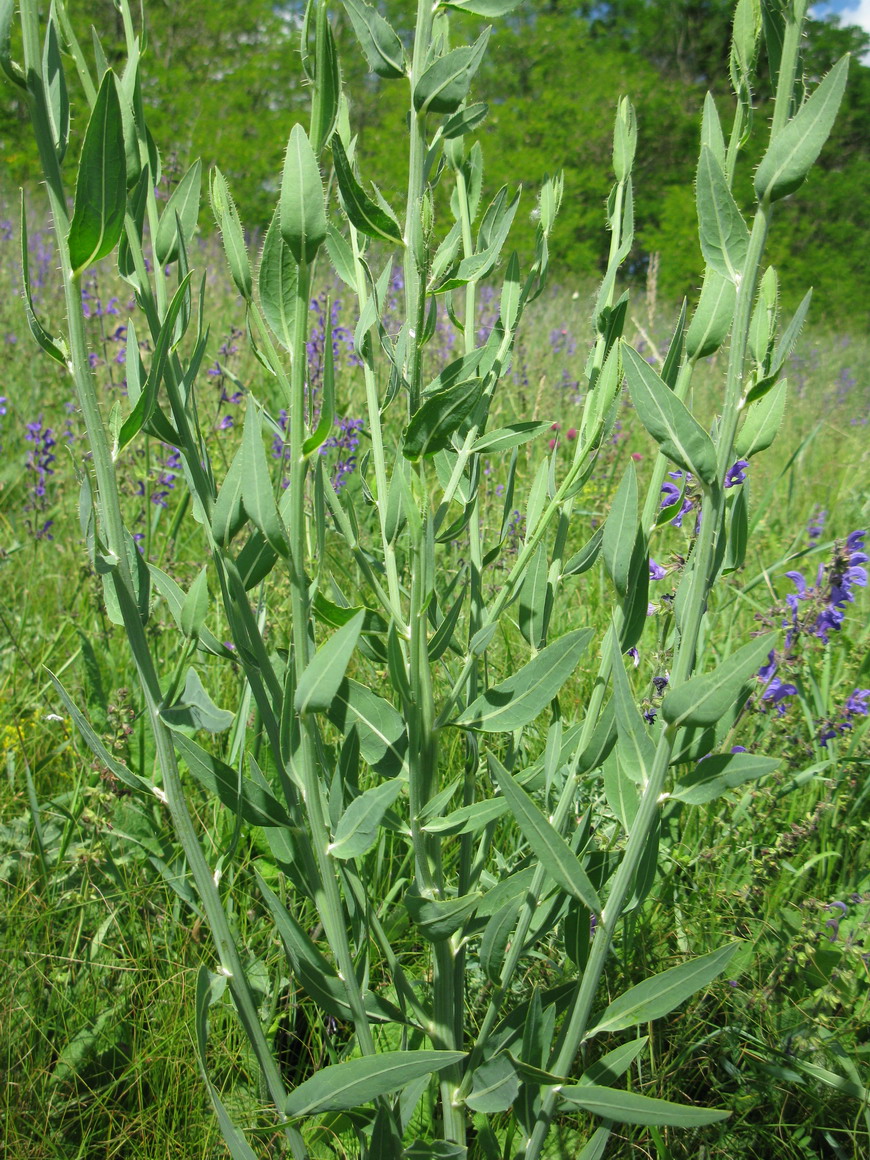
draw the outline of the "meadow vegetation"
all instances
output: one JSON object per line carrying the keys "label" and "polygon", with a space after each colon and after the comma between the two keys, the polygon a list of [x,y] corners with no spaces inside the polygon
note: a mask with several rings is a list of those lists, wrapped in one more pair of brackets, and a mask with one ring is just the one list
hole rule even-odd
{"label": "meadow vegetation", "polygon": [[[220,170],[207,181],[219,231],[199,229],[191,171],[160,174],[137,114],[117,139],[142,168],[117,193],[124,217],[108,247],[87,241],[78,210],[36,196],[0,204],[0,729],[0,927],[5,967],[0,985],[4,1154],[16,1157],[361,1157],[757,1157],[764,1160],[861,1157],[870,1147],[870,782],[866,540],[870,343],[847,315],[792,326],[765,260],[741,244],[731,176],[766,223],[782,189],[751,182],[769,139],[761,116],[742,157],[740,119],[762,35],[784,34],[774,145],[821,79],[794,88],[802,2],[774,5],[739,4],[730,119],[706,106],[698,183],[731,221],[730,234],[693,224],[696,283],[721,285],[743,261],[720,339],[697,341],[698,294],[682,315],[667,245],[647,269],[628,270],[632,162],[653,151],[624,100],[616,111],[607,275],[545,278],[564,189],[543,175],[522,263],[507,241],[513,195],[482,198],[472,99],[486,100],[484,71],[471,93],[417,97],[410,202],[398,216],[357,180],[346,110],[328,80],[334,46],[321,3],[309,6],[312,114],[298,110],[271,230],[244,235]],[[89,103],[111,125],[114,85],[53,16],[40,34],[64,40],[66,71],[94,74]],[[464,39],[439,40],[443,11],[421,31],[447,57]],[[470,15],[512,5],[470,0],[455,27],[483,29]],[[305,207],[327,174],[329,226]],[[357,0],[344,6],[389,49],[392,43]],[[393,81],[426,75],[412,44]],[[119,42],[135,48],[133,17],[121,2]],[[444,190],[427,197],[442,149]],[[411,1077],[385,1076],[392,1055]],[[48,165],[49,196],[64,189]]]}

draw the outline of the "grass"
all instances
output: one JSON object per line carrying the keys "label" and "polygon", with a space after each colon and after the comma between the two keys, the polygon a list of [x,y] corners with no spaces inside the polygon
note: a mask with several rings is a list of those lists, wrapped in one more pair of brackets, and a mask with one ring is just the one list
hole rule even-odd
{"label": "grass", "polygon": [[[0,980],[4,1154],[17,1157],[199,1157],[225,1154],[192,1049],[195,968],[213,954],[165,816],[133,799],[93,762],[59,707],[45,670],[58,673],[110,748],[147,776],[153,764],[121,633],[105,617],[100,580],[89,572],[81,543],[75,470],[79,433],[62,372],[34,354],[20,307],[14,229],[0,224],[0,340],[3,344],[5,412],[0,419],[0,754],[7,774],[0,784],[0,936],[6,969]],[[704,806],[667,806],[656,887],[612,957],[601,995],[737,936],[745,945],[731,973],[661,1022],[630,1076],[633,1088],[646,1094],[732,1108],[730,1121],[702,1133],[624,1129],[609,1146],[608,1157],[858,1157],[870,1146],[867,1075],[870,974],[870,803],[865,716],[822,746],[825,723],[839,721],[852,690],[870,686],[865,619],[859,602],[827,646],[804,635],[793,668],[797,691],[780,713],[758,701],[740,720],[734,743],[782,758],[775,776]],[[795,567],[811,578],[837,542],[867,524],[868,340],[807,331],[789,368],[790,398],[779,440],[749,471],[751,537],[745,563],[715,595],[705,648],[722,651],[765,621],[780,622]],[[253,888],[253,867],[286,891],[262,831],[235,833],[232,820],[193,783],[190,798],[237,899],[233,922],[260,985],[261,1012],[291,1086],[333,1058],[344,1028],[318,1022],[291,979]],[[591,288],[552,290],[535,305],[492,427],[516,417],[550,419],[567,458],[588,339]],[[214,328],[199,404],[231,454],[239,389],[268,398],[266,375],[238,341],[242,321],[213,241],[205,238],[192,265],[206,265]],[[124,496],[148,554],[155,529],[172,528],[177,509],[171,456],[152,441],[121,459]],[[211,1075],[235,1115],[256,1131],[260,1096],[256,1071],[228,1003],[212,1013]],[[108,410],[121,398],[127,294],[103,270],[88,285],[92,349]],[[601,522],[629,455],[644,475],[653,446],[627,406],[582,504],[589,532]],[[651,588],[664,617],[670,580],[691,548],[691,516],[658,532],[652,551],[668,573]],[[653,356],[667,348],[669,317],[650,285],[634,293],[633,325]],[[571,615],[557,629],[607,625],[606,587],[594,570],[577,579]],[[197,543],[164,535],[155,562],[187,588],[200,567]],[[54,261],[38,228],[30,226],[32,270],[43,270],[37,307],[47,320],[61,315],[51,279]],[[668,664],[648,628],[635,673],[637,698],[651,711],[657,704],[653,680]],[[531,970],[542,983],[556,984],[571,971],[555,932]],[[149,627],[166,667],[174,665],[176,639],[161,601]],[[345,359],[338,415],[353,419],[363,411],[359,379]],[[323,1126],[321,1155],[354,1156],[345,1123],[337,1116]],[[373,862],[385,896],[400,889],[402,871],[385,841]],[[390,916],[392,940],[408,958],[423,954],[398,903]],[[502,520],[501,464],[492,461],[484,519],[491,528]],[[358,455],[346,485],[360,493],[364,443],[330,448],[328,466]],[[579,1120],[565,1115],[555,1130],[552,1156],[576,1154]],[[226,664],[213,670],[216,703],[235,703],[237,674]],[[700,414],[713,412],[718,368],[715,359],[694,400]],[[547,439],[520,449],[522,478],[535,472]],[[467,1002],[473,1005],[486,979],[472,954]],[[451,355],[447,326],[434,339],[433,368]],[[593,659],[565,693],[582,705]],[[511,625],[501,638],[505,669],[521,636]],[[509,860],[513,840],[506,826],[495,842]],[[814,539],[807,526],[823,509],[828,521]],[[507,511],[519,529],[524,513]]]}

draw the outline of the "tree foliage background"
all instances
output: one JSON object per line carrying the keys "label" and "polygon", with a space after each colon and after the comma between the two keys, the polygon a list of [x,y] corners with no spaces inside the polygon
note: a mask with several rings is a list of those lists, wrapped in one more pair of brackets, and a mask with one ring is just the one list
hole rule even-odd
{"label": "tree foliage background", "polygon": [[[636,106],[640,131],[636,177],[637,243],[630,268],[642,279],[650,254],[662,253],[658,292],[671,297],[695,294],[699,269],[692,172],[704,93],[711,90],[729,117],[728,43],[733,0],[621,0],[611,3],[577,0],[526,0],[492,37],[478,84],[490,104],[485,136],[485,192],[492,196],[502,184],[532,186],[548,171],[564,168],[566,196],[552,247],[554,278],[570,288],[598,275],[607,257],[604,204],[611,181],[610,151],[616,99],[625,92]],[[250,229],[262,231],[274,207],[284,149],[291,125],[306,118],[308,95],[300,82],[299,44],[302,4],[259,0],[189,1],[149,0],[145,13],[148,43],[143,79],[152,130],[163,151],[167,178],[178,177],[197,156],[206,166],[219,161]],[[809,284],[815,287],[814,317],[851,330],[870,321],[870,267],[865,252],[870,171],[870,69],[860,61],[870,44],[867,34],[832,19],[808,22],[804,69],[808,77],[820,78],[846,50],[855,54],[840,118],[816,168],[801,190],[779,208],[773,262],[780,266],[786,306]],[[401,163],[396,145],[405,131],[405,88],[369,77],[340,3],[332,13],[352,100],[351,121],[360,138],[359,156],[363,180],[374,180],[388,198],[398,189]],[[23,112],[10,85],[0,89],[0,197],[8,198],[37,171]],[[75,27],[98,27],[109,64],[122,37],[113,0],[67,0]],[[383,0],[381,7],[400,32],[413,24],[413,6],[406,0]],[[763,128],[770,114],[770,92],[756,93],[756,123]],[[751,165],[743,165],[735,194],[750,200]],[[518,244],[531,246],[533,226],[518,230]]]}

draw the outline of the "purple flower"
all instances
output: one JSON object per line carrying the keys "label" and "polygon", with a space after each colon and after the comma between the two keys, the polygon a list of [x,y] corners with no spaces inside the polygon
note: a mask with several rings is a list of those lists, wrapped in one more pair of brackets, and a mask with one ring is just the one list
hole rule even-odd
{"label": "purple flower", "polygon": [[819,539],[823,533],[828,514],[827,511],[817,506],[807,525],[807,534],[810,541],[812,542]]}
{"label": "purple flower", "polygon": [[649,559],[649,576],[650,580],[658,580],[664,578],[667,574],[666,569],[660,565],[651,557]]}
{"label": "purple flower", "polygon": [[669,677],[666,675],[661,675],[654,677],[652,683],[657,693],[661,694],[669,683]]}
{"label": "purple flower", "polygon": [[729,488],[745,482],[745,470],[748,466],[748,461],[742,459],[737,461],[731,466],[726,474],[724,482],[724,487]]}

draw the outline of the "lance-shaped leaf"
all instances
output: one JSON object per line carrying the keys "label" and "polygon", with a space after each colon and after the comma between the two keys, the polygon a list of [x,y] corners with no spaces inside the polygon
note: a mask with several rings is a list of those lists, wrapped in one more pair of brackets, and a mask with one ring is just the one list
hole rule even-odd
{"label": "lance-shaped leaf", "polygon": [[624,1074],[641,1052],[648,1042],[649,1037],[645,1035],[609,1051],[585,1069],[579,1081],[580,1084],[611,1085]]}
{"label": "lance-shaped leaf", "polygon": [[473,46],[463,46],[448,52],[430,65],[416,83],[413,94],[414,109],[419,113],[433,113],[450,114],[455,113],[467,96],[473,78],[482,60],[491,30],[487,27]]}
{"label": "lance-shaped leaf", "polygon": [[574,852],[525,792],[516,785],[515,781],[494,755],[488,754],[489,769],[496,780],[521,831],[545,870],[556,883],[594,912],[600,912],[601,903],[593,886]]}
{"label": "lance-shaped leaf", "polygon": [[215,167],[211,173],[209,189],[211,202],[216,222],[221,233],[224,248],[233,281],[237,289],[246,301],[250,302],[252,298],[252,274],[249,256],[238,212],[225,179],[219,168]]}
{"label": "lance-shaped leaf", "polygon": [[482,895],[476,894],[441,900],[428,899],[412,889],[406,892],[403,901],[413,922],[428,941],[435,942],[446,940],[463,926],[467,919],[473,915],[481,900]]}
{"label": "lance-shaped leaf", "polygon": [[475,1112],[490,1114],[507,1111],[515,1101],[520,1088],[520,1082],[511,1059],[507,1053],[501,1052],[478,1067],[473,1074],[471,1091],[465,1099],[465,1104]]}
{"label": "lance-shaped leaf", "polygon": [[29,272],[29,260],[28,239],[23,190],[20,190],[20,224],[21,260],[25,313],[31,334],[43,351],[65,368],[69,359],[65,341],[59,337],[55,339],[49,334],[35,313],[32,297]]}
{"label": "lance-shaped leaf", "polygon": [[173,739],[173,743],[193,775],[208,791],[216,795],[225,806],[251,825],[263,827],[290,827],[292,823],[285,809],[265,787],[238,772],[219,758],[209,753],[193,741],[179,733]]}
{"label": "lance-shaped leaf", "polygon": [[833,126],[845,90],[850,54],[846,54],[838,61],[795,115],[773,139],[755,174],[755,191],[760,200],[775,201],[795,191],[802,183],[825,143]]}
{"label": "lance-shaped leaf", "polygon": [[403,444],[403,453],[408,460],[415,460],[434,455],[450,446],[452,436],[470,416],[481,396],[483,384],[482,379],[474,378],[457,384],[427,397],[412,417],[405,432]]}
{"label": "lance-shaped leaf", "polygon": [[746,410],[745,418],[735,441],[735,455],[741,459],[746,459],[768,448],[774,440],[780,428],[784,416],[787,394],[787,380],[782,380],[777,386],[757,402],[750,405]]}
{"label": "lance-shaped leaf", "polygon": [[716,450],[710,437],[683,403],[672,392],[649,364],[628,345],[623,344],[624,367],[632,400],[642,423],[660,446],[662,452],[678,465],[711,487],[717,480]]}
{"label": "lance-shaped leaf", "polygon": [[443,6],[457,11],[471,13],[490,19],[500,17],[514,10],[523,0],[449,0]]}
{"label": "lance-shaped leaf", "polygon": [[691,804],[706,804],[730,790],[751,780],[756,780],[774,771],[780,763],[779,759],[738,752],[708,756],[701,760],[693,771],[679,779],[670,796]]}
{"label": "lance-shaped leaf", "polygon": [[633,463],[630,462],[612,503],[610,512],[604,525],[601,545],[604,561],[618,594],[624,597],[628,590],[638,520],[637,509],[637,481]]}
{"label": "lance-shaped leaf", "polygon": [[349,220],[354,227],[367,236],[388,242],[392,245],[403,245],[401,229],[394,217],[369,197],[356,179],[338,133],[334,134],[331,141],[332,154],[342,205]]}
{"label": "lance-shaped leaf", "polygon": [[[301,926],[255,870],[257,884],[270,910],[277,930],[284,944],[294,975],[304,990],[324,1012],[344,1021],[352,1021],[353,1014],[347,994],[347,988],[335,970]],[[402,1023],[406,1021],[399,1008],[369,991],[363,993],[363,1002],[368,1017],[377,1023]]]}
{"label": "lance-shaped leaf", "polygon": [[285,157],[279,206],[281,234],[297,264],[312,262],[326,237],[327,227],[323,186],[317,160],[307,135],[301,125],[296,124],[291,132]]}
{"label": "lance-shaped leaf", "polygon": [[347,1110],[373,1101],[382,1095],[402,1089],[415,1080],[450,1067],[465,1058],[463,1052],[420,1050],[416,1051],[393,1051],[352,1060],[325,1067],[300,1085],[290,1094],[284,1108],[285,1114],[293,1117],[319,1114],[323,1112]]}
{"label": "lance-shaped leaf", "polygon": [[559,1096],[566,1102],[613,1122],[653,1126],[698,1127],[722,1121],[730,1116],[730,1111],[710,1110],[644,1096],[629,1091],[594,1085],[580,1084],[559,1088]]}
{"label": "lance-shaped leaf", "polygon": [[715,353],[726,339],[733,320],[736,301],[736,285],[729,279],[708,265],[705,274],[699,301],[686,335],[686,354],[689,359],[695,361]]}
{"label": "lance-shaped leaf", "polygon": [[637,1024],[650,1022],[669,1013],[692,995],[706,986],[724,972],[740,944],[734,942],[707,954],[683,963],[659,973],[630,988],[611,1003],[587,1034],[587,1038],[606,1032],[618,1031]]}
{"label": "lance-shaped leaf", "polygon": [[99,762],[103,765],[123,784],[134,790],[150,796],[155,790],[147,781],[131,771],[111,754],[59,680],[50,670],[46,670],[51,681],[78,731]]}
{"label": "lance-shaped leaf", "polygon": [[110,70],[104,76],[86,130],[78,167],[74,211],[68,237],[69,252],[73,276],[78,277],[85,268],[111,252],[121,236],[126,208],[126,166],[122,115],[114,75]]}
{"label": "lance-shaped leaf", "polygon": [[298,279],[298,268],[290,248],[283,239],[280,227],[280,208],[276,208],[265,237],[258,272],[258,287],[261,307],[267,322],[284,348],[288,351],[292,350]]}
{"label": "lance-shaped leaf", "polygon": [[615,629],[611,634],[612,647],[613,697],[619,741],[617,757],[621,770],[636,784],[645,784],[653,764],[655,753],[655,745],[634,702],[626,673]]}
{"label": "lance-shaped leaf", "polygon": [[22,90],[26,91],[27,85],[23,70],[11,57],[11,27],[16,5],[16,0],[0,0],[0,67],[10,81]]}
{"label": "lance-shaped leaf", "polygon": [[370,788],[352,800],[340,818],[336,827],[333,840],[328,847],[328,853],[339,859],[349,859],[365,854],[375,842],[382,819],[399,794],[404,783],[401,778],[395,778]]}
{"label": "lance-shaped leaf", "polygon": [[261,435],[261,420],[259,408],[249,399],[245,417],[245,423],[241,449],[242,504],[248,516],[265,537],[273,549],[284,557],[289,556],[289,547],[283,523],[278,510]]}
{"label": "lance-shaped leaf", "polygon": [[701,150],[697,176],[696,193],[701,250],[707,265],[736,284],[743,273],[748,249],[749,231],[731,192],[721,167],[710,148],[705,145]]}
{"label": "lance-shaped leaf", "polygon": [[479,437],[472,446],[472,451],[478,453],[486,452],[492,453],[509,449],[520,446],[533,439],[544,432],[552,428],[552,422],[521,421],[489,432]]}
{"label": "lance-shaped leaf", "polygon": [[155,242],[155,257],[160,265],[166,265],[178,259],[182,246],[188,249],[197,224],[201,195],[201,162],[198,158],[190,168],[172,193],[160,217]]}
{"label": "lance-shaped leaf", "polygon": [[542,542],[536,550],[535,555],[526,572],[524,581],[520,590],[518,620],[520,630],[527,642],[535,649],[541,648],[546,632],[550,608],[552,604],[552,589],[548,582],[548,562],[545,548]]}
{"label": "lance-shaped leaf", "polygon": [[401,41],[389,23],[373,8],[362,0],[342,0],[370,69],[376,74],[386,79],[398,79],[405,75],[404,55]]}
{"label": "lance-shaped leaf", "polygon": [[564,566],[562,576],[580,575],[591,568],[597,559],[602,546],[604,528],[602,524],[593,535],[581,549],[572,556]]}
{"label": "lance-shaped leaf", "polygon": [[346,624],[339,629],[316,652],[307,665],[298,683],[294,700],[294,709],[301,714],[312,712],[327,712],[332,705],[363,627],[365,612],[359,612]]}
{"label": "lance-shaped leaf", "polygon": [[743,646],[725,660],[714,672],[695,677],[669,692],[662,704],[662,716],[669,724],[703,726],[715,724],[733,705],[746,681],[757,672],[777,640],[777,633],[767,633]]}
{"label": "lance-shaped leaf", "polygon": [[594,635],[593,629],[579,629],[565,635],[546,647],[516,673],[500,684],[489,689],[472,703],[457,719],[455,723],[485,732],[513,731],[526,725],[536,718],[557,694],[576,667],[582,654]]}
{"label": "lance-shaped leaf", "polygon": [[213,733],[223,732],[233,724],[234,714],[215,705],[202,683],[200,677],[193,668],[189,668],[187,674],[184,688],[179,698],[170,707],[160,708],[160,718],[173,729],[182,729],[203,730]]}
{"label": "lance-shaped leaf", "polygon": [[68,142],[70,116],[68,95],[53,9],[49,16],[43,55],[43,70],[46,107],[56,155],[59,162],[63,162]]}
{"label": "lance-shaped leaf", "polygon": [[210,1006],[222,996],[228,982],[225,976],[213,974],[203,965],[197,975],[195,1023],[197,1042],[197,1057],[201,1073],[213,1104],[223,1137],[233,1160],[256,1160],[256,1156],[225,1106],[210,1078],[208,1060],[208,1014]]}
{"label": "lance-shaped leaf", "polygon": [[[126,447],[144,426],[149,424],[156,410],[158,394],[172,347],[176,323],[185,303],[192,275],[190,271],[181,282],[168,308],[160,328],[147,378],[138,395],[131,412],[124,422],[118,434],[116,455]],[[138,348],[130,365],[136,368],[128,378],[138,374]]]}
{"label": "lance-shaped leaf", "polygon": [[403,767],[407,745],[407,735],[402,717],[391,704],[364,685],[346,677],[341,683],[327,712],[330,721],[346,735],[355,724],[359,733],[360,750],[365,761],[374,768],[384,773],[398,774]]}

